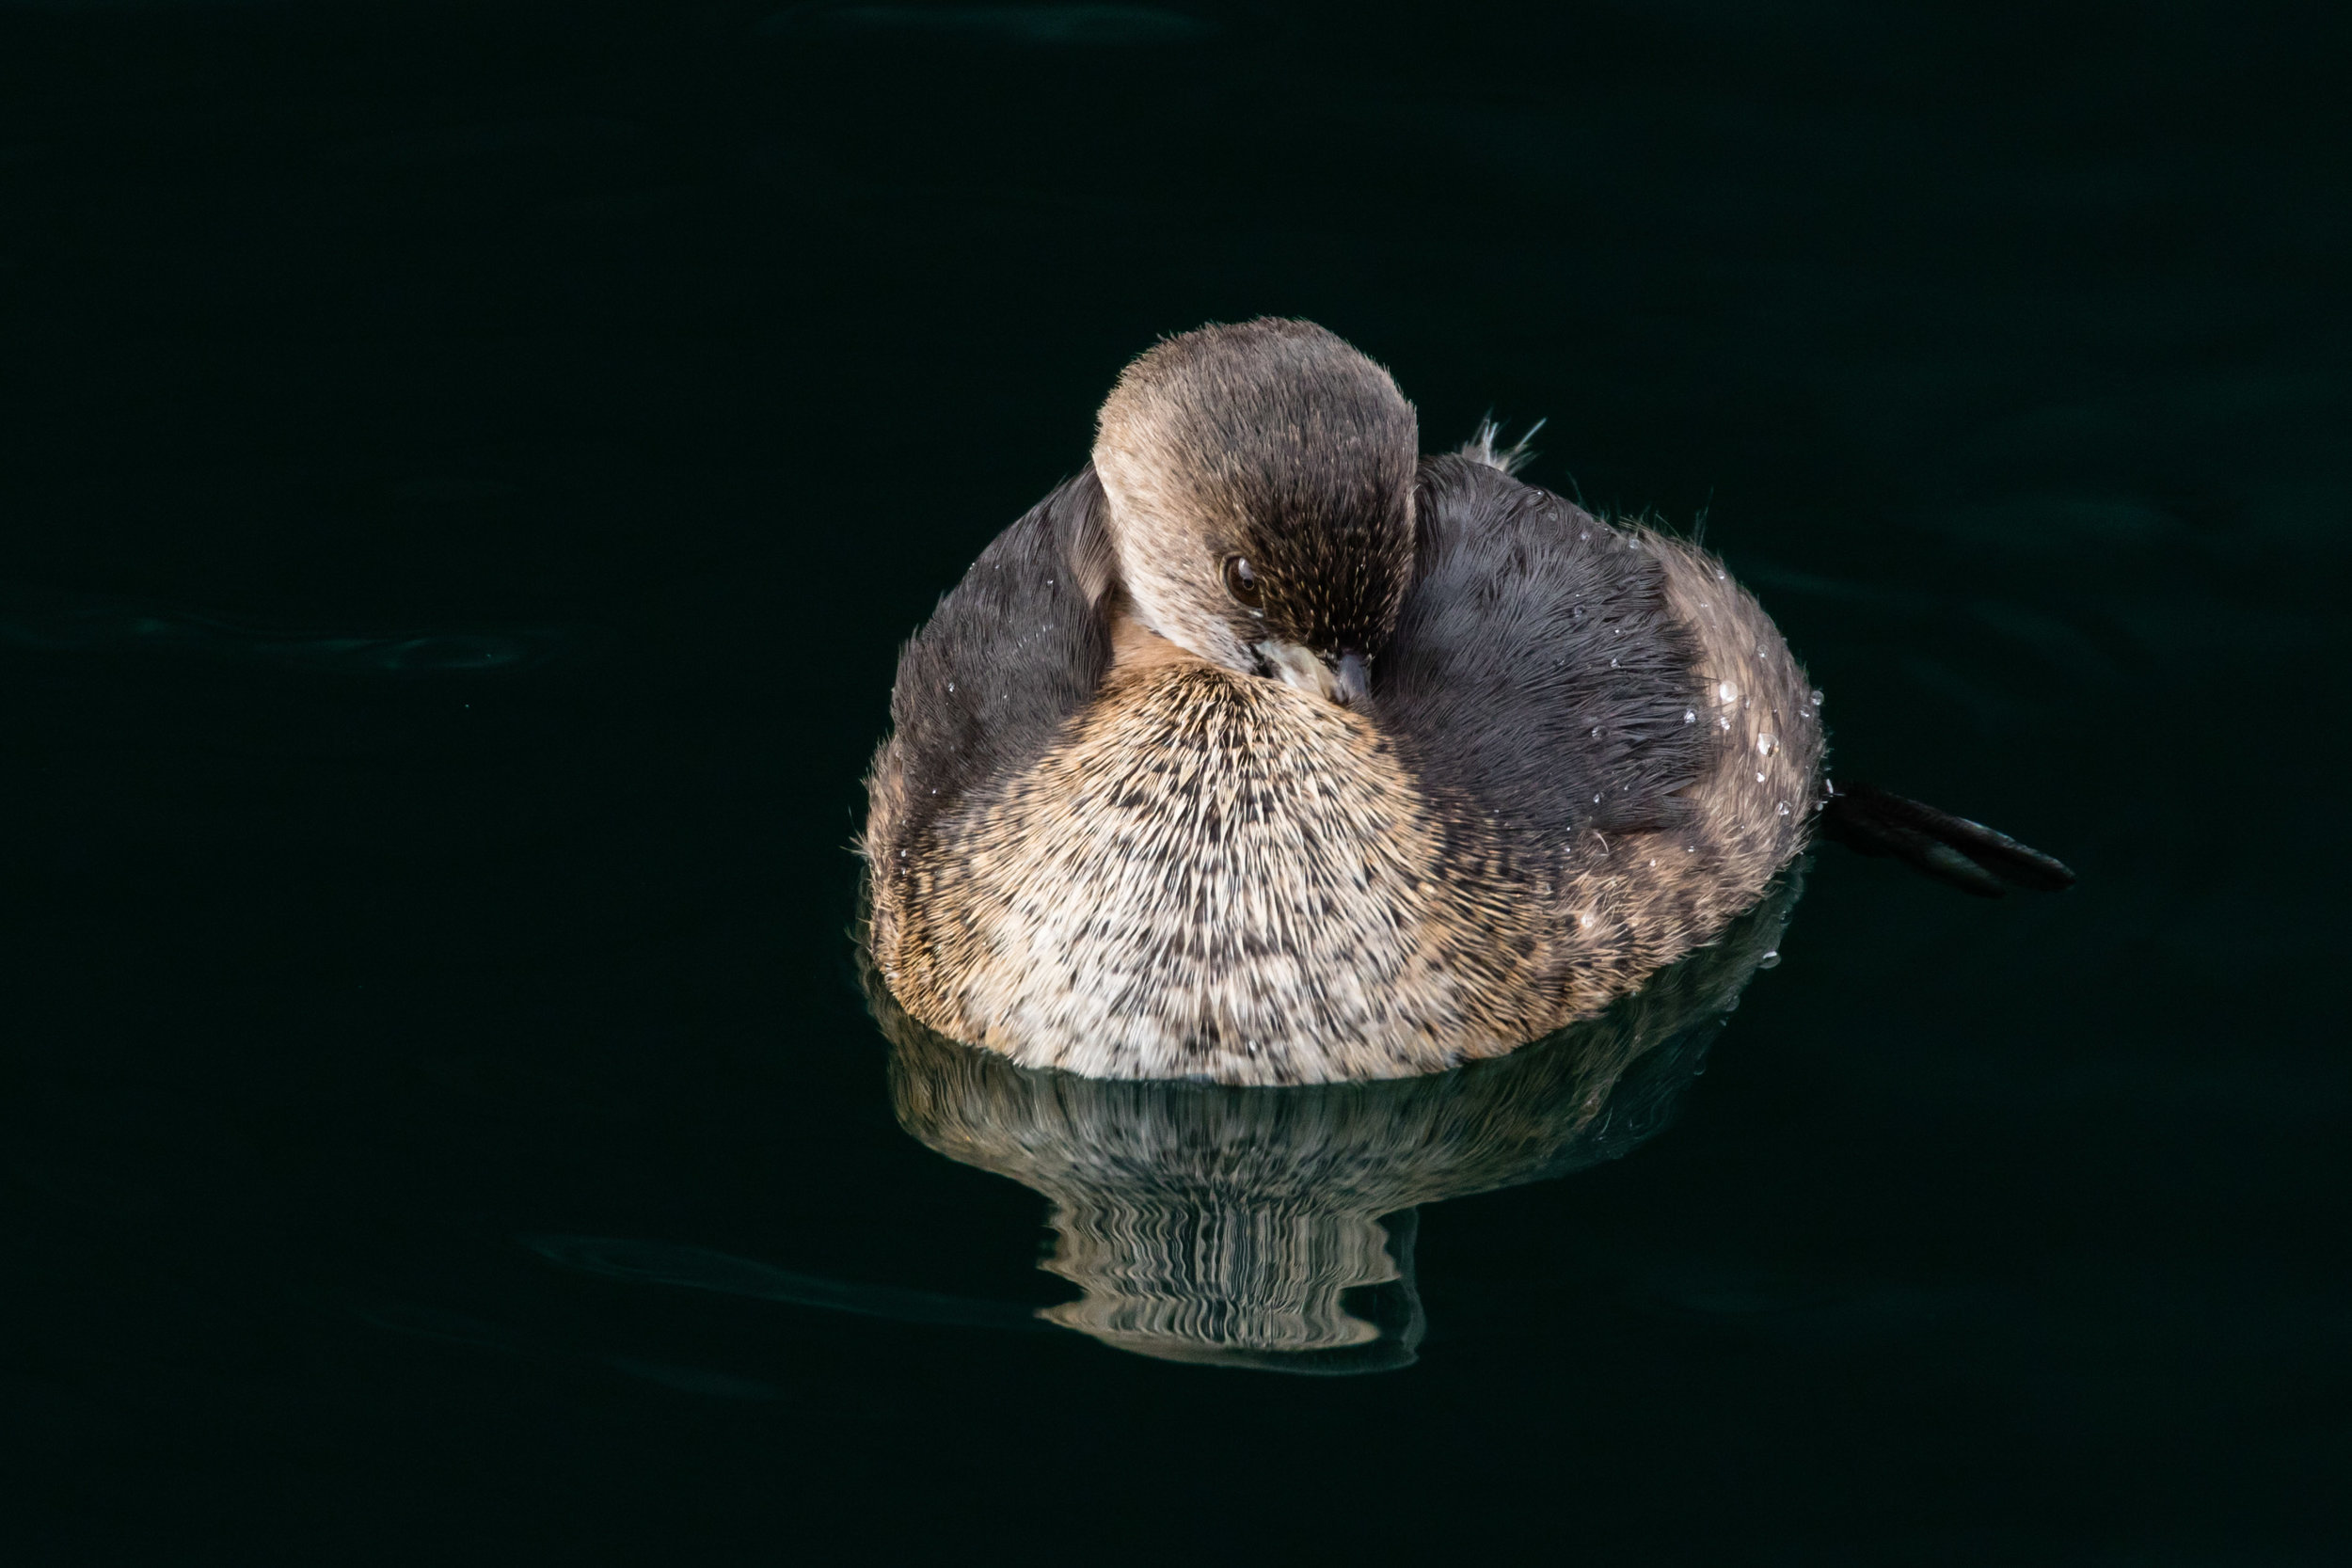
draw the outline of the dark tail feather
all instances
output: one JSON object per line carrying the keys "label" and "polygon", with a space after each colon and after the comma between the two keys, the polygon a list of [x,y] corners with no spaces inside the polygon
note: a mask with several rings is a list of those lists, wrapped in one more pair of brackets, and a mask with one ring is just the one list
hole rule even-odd
{"label": "dark tail feather", "polygon": [[1979,896],[2001,897],[2009,886],[2037,892],[2059,892],[2074,883],[2076,875],[2063,863],[1985,826],[1866,784],[1833,790],[1821,815],[1823,835],[1865,855],[1896,857],[1921,872]]}

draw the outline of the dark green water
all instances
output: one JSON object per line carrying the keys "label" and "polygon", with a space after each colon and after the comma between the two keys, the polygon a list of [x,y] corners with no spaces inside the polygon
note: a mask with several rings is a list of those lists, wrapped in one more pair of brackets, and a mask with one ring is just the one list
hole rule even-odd
{"label": "dark green water", "polygon": [[[2342,678],[2352,457],[2342,30],[2317,7],[1633,3],[1469,11],[1259,6],[774,9],[759,4],[108,3],[0,4],[0,899],[3,1540],[32,1562],[1049,1560],[2312,1564],[2343,1560],[2352,1441]],[[1827,694],[1836,768],[2014,831],[2082,872],[2068,895],[1985,904],[1833,850],[1669,1130],[1613,1163],[1418,1213],[1418,1359],[1379,1375],[1309,1379],[1146,1360],[1034,1318],[1074,1290],[1037,1268],[1048,1208],[1028,1187],[938,1157],[900,1129],[850,950],[853,832],[898,644],[989,537],[1086,456],[1091,410],[1121,362],[1161,332],[1269,311],[1313,316],[1392,366],[1438,446],[1493,411],[1548,423],[1533,476],[1606,508],[1692,521],[1763,595]]]}

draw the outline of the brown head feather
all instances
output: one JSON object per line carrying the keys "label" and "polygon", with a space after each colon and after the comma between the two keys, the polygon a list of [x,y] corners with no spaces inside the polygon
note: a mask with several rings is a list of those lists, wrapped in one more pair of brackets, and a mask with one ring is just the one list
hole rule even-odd
{"label": "brown head feather", "polygon": [[[1328,331],[1305,322],[1263,319],[1204,328],[1165,341],[1128,366],[1101,411],[1093,461],[1109,502],[1112,544],[1138,613],[1151,627],[1214,662],[1245,673],[1263,670],[1254,645],[1271,639],[1334,658],[1343,652],[1375,653],[1393,628],[1412,562],[1412,499],[1419,447],[1416,416],[1386,371]],[[1240,603],[1225,585],[1225,562],[1237,555],[1249,562],[1263,597],[1255,608]]]}

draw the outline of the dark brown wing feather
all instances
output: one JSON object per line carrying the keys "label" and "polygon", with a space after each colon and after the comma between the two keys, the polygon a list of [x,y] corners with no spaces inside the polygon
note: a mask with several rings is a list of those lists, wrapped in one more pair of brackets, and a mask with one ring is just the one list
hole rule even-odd
{"label": "dark brown wing feather", "polygon": [[990,544],[908,645],[901,657],[890,705],[895,735],[879,757],[873,787],[878,805],[893,790],[901,804],[887,826],[892,842],[866,847],[879,864],[920,835],[939,815],[973,792],[1018,773],[1042,754],[1064,721],[1089,703],[1100,685],[1110,657],[1106,593],[1110,571],[1101,487],[1090,468],[1063,484]]}
{"label": "dark brown wing feather", "polygon": [[1373,667],[1374,712],[1427,780],[1554,844],[1588,828],[1606,833],[1669,827],[1689,809],[1675,793],[1697,779],[1705,757],[1701,728],[1687,719],[1695,703],[1697,649],[1665,603],[1661,565],[1636,535],[1612,529],[1564,499],[1483,464],[1452,455],[1424,459],[1416,497],[1417,568],[1393,641]]}

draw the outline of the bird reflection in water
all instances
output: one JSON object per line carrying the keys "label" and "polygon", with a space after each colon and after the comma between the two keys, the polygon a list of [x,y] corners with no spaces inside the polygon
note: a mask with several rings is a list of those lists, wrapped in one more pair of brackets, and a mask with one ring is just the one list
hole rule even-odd
{"label": "bird reflection in water", "polygon": [[1390,1370],[1414,1362],[1423,1325],[1411,1259],[1419,1206],[1561,1176],[1622,1156],[1661,1129],[1749,978],[1772,963],[1803,876],[1796,866],[1715,943],[1691,955],[1603,1015],[1509,1055],[1420,1078],[1288,1087],[1090,1079],[1016,1067],[1001,1055],[956,1044],[914,1022],[869,975],[868,995],[892,1046],[895,1110],[906,1130],[939,1154],[1020,1181],[1051,1199],[1055,1247],[1043,1265],[1084,1293],[1040,1315],[1117,1348],[1166,1360],[1321,1374]]}

